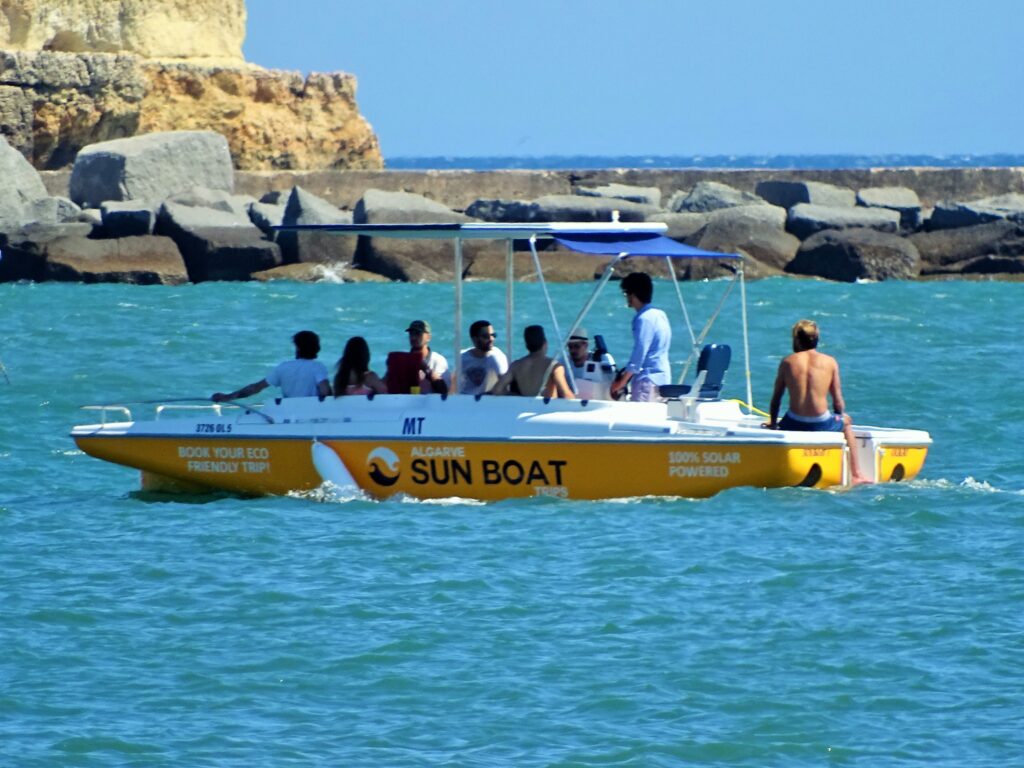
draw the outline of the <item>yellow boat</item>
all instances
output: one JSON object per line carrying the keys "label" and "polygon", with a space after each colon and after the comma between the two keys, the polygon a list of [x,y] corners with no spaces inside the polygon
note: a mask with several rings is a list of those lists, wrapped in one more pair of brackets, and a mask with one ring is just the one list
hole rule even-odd
{"label": "yellow boat", "polygon": [[[743,261],[736,256],[736,279],[740,287],[747,396],[745,403],[721,398],[700,364],[693,385],[662,389],[669,399],[654,403],[457,395],[373,395],[336,398],[279,398],[261,405],[161,403],[150,420],[133,420],[130,404],[87,406],[100,412],[100,423],[76,426],[71,435],[81,449],[92,456],[142,470],[143,488],[192,491],[216,489],[246,494],[276,494],[315,489],[328,482],[381,498],[401,493],[420,498],[458,497],[489,500],[528,496],[593,499],[647,496],[707,497],[730,487],[840,486],[849,481],[849,449],[842,433],[767,431],[751,403]],[[481,237],[507,241],[510,277],[513,241],[527,240],[543,287],[537,241],[549,238],[577,250],[614,256],[571,328],[562,333],[549,300],[551,319],[560,350],[596,300],[618,261],[635,254],[665,256],[673,282],[672,258],[723,258],[723,254],[700,251],[664,237],[665,224],[602,224],[328,225],[302,228],[371,236],[448,238],[454,241],[456,277],[461,275],[462,241]],[[862,473],[875,483],[913,479],[922,468],[932,439],[921,430],[856,426],[856,449]],[[681,293],[677,290],[696,361],[714,317],[699,335],[692,330]],[[455,360],[459,361],[462,283],[455,279]],[[507,280],[507,328],[512,329],[513,280]]]}

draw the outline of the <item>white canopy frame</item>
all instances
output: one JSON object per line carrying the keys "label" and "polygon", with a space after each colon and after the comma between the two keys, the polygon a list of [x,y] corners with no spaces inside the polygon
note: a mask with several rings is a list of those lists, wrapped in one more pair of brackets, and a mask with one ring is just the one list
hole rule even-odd
{"label": "white canopy frame", "polygon": [[[663,235],[668,229],[664,223],[625,223],[616,221],[607,223],[514,223],[418,224],[286,225],[274,228],[279,230],[332,232],[339,234],[416,239],[446,239],[454,241],[454,366],[453,376],[457,386],[461,366],[463,307],[463,240],[485,239],[506,241],[506,309],[505,313],[508,355],[511,359],[514,346],[514,285],[515,281],[514,242],[519,239],[528,241],[536,273],[546,301],[555,338],[559,340],[559,353],[551,357],[567,360],[566,348],[569,338],[580,326],[611,277],[616,265],[630,256],[630,252],[622,252],[612,258],[599,279],[591,295],[577,315],[566,334],[562,334],[544,276],[537,247],[538,239],[552,239],[561,235]],[[668,260],[668,271],[674,287],[689,337],[690,353],[679,380],[683,381],[705,338],[737,280],[740,287],[747,406],[753,411],[753,404],[745,281],[742,258],[738,259],[736,275],[729,283],[715,311],[698,335],[694,331],[671,256],[662,256]],[[566,365],[569,378],[572,383],[571,365]]]}

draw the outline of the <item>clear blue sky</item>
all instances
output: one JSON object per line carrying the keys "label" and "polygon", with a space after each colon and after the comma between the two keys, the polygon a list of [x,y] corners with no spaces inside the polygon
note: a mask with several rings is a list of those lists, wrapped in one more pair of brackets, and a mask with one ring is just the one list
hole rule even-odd
{"label": "clear blue sky", "polygon": [[857,0],[845,3],[834,0],[511,0],[248,0],[247,60],[266,67],[312,71],[346,71],[358,76],[358,105],[379,136],[385,157],[582,154],[601,155],[972,153],[1024,152],[1024,0]]}

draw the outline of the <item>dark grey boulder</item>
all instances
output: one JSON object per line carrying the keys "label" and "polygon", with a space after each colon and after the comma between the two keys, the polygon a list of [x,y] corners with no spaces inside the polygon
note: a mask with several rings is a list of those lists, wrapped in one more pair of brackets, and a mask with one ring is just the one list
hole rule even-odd
{"label": "dark grey boulder", "polygon": [[717,210],[710,214],[708,223],[700,233],[689,238],[688,242],[702,249],[727,253],[741,252],[774,269],[781,270],[794,259],[800,244],[800,240],[785,230],[787,214],[784,208],[768,205],[751,205]]}
{"label": "dark grey boulder", "polygon": [[668,228],[665,232],[665,236],[681,242],[708,224],[709,215],[705,213],[669,213],[664,211],[652,217],[651,221],[665,224]]}
{"label": "dark grey boulder", "polygon": [[281,264],[281,253],[278,245],[263,238],[259,229],[250,223],[240,224],[234,214],[207,208],[199,208],[167,202],[160,207],[154,232],[174,240],[185,262],[191,282],[215,280],[247,280],[256,272],[265,270]]}
{"label": "dark grey boulder", "polygon": [[788,209],[800,203],[831,207],[853,207],[856,203],[856,196],[853,190],[821,182],[806,181],[766,180],[758,183],[755,188],[755,193],[769,203]]}
{"label": "dark grey boulder", "polygon": [[78,153],[71,173],[69,188],[71,199],[80,205],[97,207],[105,201],[122,200],[163,200],[197,186],[231,192],[233,188],[233,168],[227,141],[222,135],[211,131],[175,131],[141,135],[89,145]]}
{"label": "dark grey boulder", "polygon": [[923,274],[959,271],[965,263],[992,256],[1018,258],[1024,255],[1024,226],[1004,220],[971,226],[916,233],[908,237],[920,253]]}
{"label": "dark grey boulder", "polygon": [[803,241],[819,231],[855,228],[867,228],[882,232],[894,233],[899,230],[900,214],[892,210],[881,208],[847,207],[831,207],[800,203],[789,209],[786,225],[786,229]]}
{"label": "dark grey boulder", "polygon": [[1024,257],[1012,257],[989,255],[971,261],[963,266],[960,274],[969,275],[1019,275],[1024,274]]}
{"label": "dark grey boulder", "polygon": [[[353,266],[395,280],[422,282],[452,280],[454,273],[454,246],[450,240],[414,240],[380,237],[376,238],[360,237]],[[421,195],[403,192],[387,192],[371,188],[365,192],[353,210],[353,221],[357,224],[389,224],[466,223],[473,219]],[[487,248],[488,244],[481,242],[467,242],[463,249],[463,276],[467,274],[477,253]]]}
{"label": "dark grey boulder", "polygon": [[265,193],[260,197],[258,202],[266,204],[277,205],[285,205],[291,193],[290,190],[272,190]]}
{"label": "dark grey boulder", "polygon": [[534,222],[611,222],[617,214],[619,222],[642,222],[660,213],[661,209],[656,206],[603,197],[584,197],[576,195],[547,195],[539,198],[532,204],[527,221]]}
{"label": "dark grey boulder", "polygon": [[200,186],[195,186],[184,192],[178,193],[168,198],[168,201],[182,205],[201,208],[208,208],[232,214],[237,217],[240,223],[250,223],[248,207],[257,201],[250,195],[235,195],[227,191],[207,188]]}
{"label": "dark grey boulder", "polygon": [[592,187],[575,187],[574,194],[582,196],[615,199],[659,207],[661,203],[661,190],[657,187],[644,187],[613,183]]}
{"label": "dark grey boulder", "polygon": [[1002,220],[1024,224],[1024,195],[1013,193],[966,202],[938,202],[926,223],[926,230],[938,230],[972,226]]}
{"label": "dark grey boulder", "polygon": [[45,276],[47,280],[92,283],[116,283],[176,285],[188,282],[188,277],[184,261],[175,243],[167,237],[143,236],[101,240],[77,236],[64,236],[51,241],[46,247]]}
{"label": "dark grey boulder", "polygon": [[920,226],[922,206],[917,194],[914,190],[904,187],[876,187],[860,189],[857,194],[857,205],[872,208],[883,208],[900,212],[900,227],[905,230],[915,230]]}
{"label": "dark grey boulder", "polygon": [[153,233],[158,205],[142,200],[132,200],[130,201],[112,201],[104,202],[100,208],[102,219],[102,237],[118,238],[149,235]]}
{"label": "dark grey boulder", "polygon": [[757,195],[736,189],[723,183],[711,181],[700,181],[688,193],[676,192],[670,199],[667,207],[672,212],[693,212],[697,213],[708,212],[732,207],[756,205],[766,203],[763,199]]}
{"label": "dark grey boulder", "polygon": [[353,224],[403,224],[456,223],[467,222],[471,220],[469,216],[454,211],[443,204],[421,195],[407,192],[394,192],[368,188],[356,205],[353,212]]}
{"label": "dark grey boulder", "polygon": [[815,276],[837,281],[852,282],[862,279],[879,280],[916,278],[920,271],[920,258],[916,248],[908,239],[891,234],[863,228],[818,232],[803,243],[794,259],[785,269],[789,273]]}
{"label": "dark grey boulder", "polygon": [[250,221],[256,226],[270,239],[274,239],[277,234],[275,228],[283,223],[286,210],[285,203],[275,204],[260,202],[254,202],[247,208]]}
{"label": "dark grey boulder", "polygon": [[469,205],[465,210],[467,216],[489,222],[509,223],[514,222],[530,222],[534,210],[532,202],[513,200],[491,199],[478,199]]}
{"label": "dark grey boulder", "polygon": [[[277,233],[276,240],[280,246],[285,263],[349,264],[353,259],[357,243],[357,237],[319,232],[294,232],[282,231]],[[353,212],[345,211],[297,185],[290,191],[281,223],[288,226],[299,225],[353,224]]]}
{"label": "dark grey boulder", "polygon": [[0,203],[0,231],[14,231],[32,219],[26,217],[24,208],[48,197],[48,193],[39,174],[20,152],[9,145],[4,137],[0,135]]}
{"label": "dark grey boulder", "polygon": [[46,251],[48,243],[63,237],[86,237],[92,232],[92,225],[84,222],[53,224],[30,223],[13,232],[7,233],[0,232],[0,282],[6,282],[23,280],[40,281],[46,279]]}

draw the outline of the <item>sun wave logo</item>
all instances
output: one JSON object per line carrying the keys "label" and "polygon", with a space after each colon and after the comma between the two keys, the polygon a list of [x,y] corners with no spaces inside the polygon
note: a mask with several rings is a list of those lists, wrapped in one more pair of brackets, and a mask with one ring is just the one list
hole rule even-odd
{"label": "sun wave logo", "polygon": [[369,453],[366,459],[370,478],[379,485],[387,487],[395,484],[400,477],[399,460],[396,454],[391,450],[385,447],[378,447]]}

